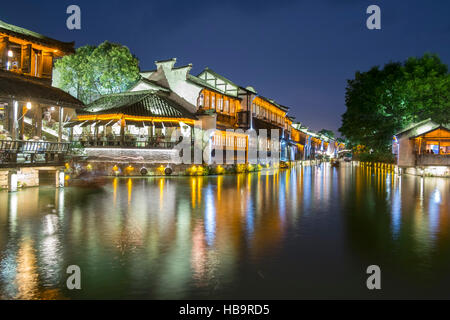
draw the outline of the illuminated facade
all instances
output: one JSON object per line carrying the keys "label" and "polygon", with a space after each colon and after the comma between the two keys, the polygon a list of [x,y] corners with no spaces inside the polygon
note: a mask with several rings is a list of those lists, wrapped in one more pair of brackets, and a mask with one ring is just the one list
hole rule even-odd
{"label": "illuminated facade", "polygon": [[54,60],[63,56],[74,52],[74,42],[69,43],[58,41],[28,30],[0,21],[0,149],[2,153],[1,166],[7,166],[11,163],[23,162],[34,165],[41,158],[45,162],[68,151],[68,132],[63,129],[63,123],[74,117],[76,109],[83,107],[83,103],[63,91],[51,86]]}
{"label": "illuminated facade", "polygon": [[[303,132],[292,125],[295,118],[288,116],[289,108],[258,94],[254,88],[240,86],[206,67],[198,76],[190,75],[192,64],[176,67],[176,58],[154,62],[157,69],[141,72],[141,78],[127,93],[105,96],[94,102],[78,114],[78,120],[67,126],[73,127],[74,139],[81,142],[86,146],[144,147],[149,148],[174,147],[168,129],[183,126],[192,127],[191,136],[195,136],[195,128],[200,126],[203,131],[214,130],[211,138],[211,145],[215,148],[223,149],[223,160],[227,157],[225,150],[230,148],[234,150],[233,160],[239,160],[238,151],[244,151],[243,160],[248,161],[247,155],[250,141],[246,132],[253,129],[258,135],[261,129],[267,130],[267,137],[259,135],[256,142],[258,150],[266,152],[270,156],[272,151],[279,152],[279,160],[286,161],[313,159],[318,149],[323,150],[323,143],[316,134],[309,151],[313,150],[309,157],[305,155],[308,131]],[[170,106],[161,109],[161,99]],[[151,139],[163,142],[154,144]]]}
{"label": "illuminated facade", "polygon": [[425,173],[428,171],[438,172],[438,175],[450,175],[450,126],[437,124],[429,119],[411,125],[405,129],[397,133],[393,139],[393,152],[397,159],[397,163],[400,168],[416,168],[420,169],[420,173]]}

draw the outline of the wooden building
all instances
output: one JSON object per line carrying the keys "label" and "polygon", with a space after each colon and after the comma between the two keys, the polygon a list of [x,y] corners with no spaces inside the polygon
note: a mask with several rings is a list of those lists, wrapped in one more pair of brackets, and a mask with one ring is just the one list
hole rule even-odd
{"label": "wooden building", "polygon": [[[226,148],[234,151],[232,159],[251,163],[256,156],[259,163],[265,163],[263,157],[272,158],[272,152],[279,153],[277,158],[288,161],[305,159],[306,134],[293,127],[294,118],[288,116],[289,108],[259,94],[251,87],[242,87],[207,67],[196,76],[190,74],[192,64],[176,67],[176,58],[155,61],[156,69],[141,72],[141,78],[127,93],[104,96],[79,112],[77,120],[66,127],[72,127],[74,140],[78,141],[87,147],[106,147],[160,148],[164,145],[149,142],[156,137],[160,141],[165,140],[164,146],[172,147],[169,135],[162,132],[169,128],[184,126],[200,127],[203,132],[213,131],[210,140],[212,148],[224,150],[221,159],[226,160]],[[149,110],[158,110],[161,100],[183,113],[183,117],[174,114],[167,107],[161,115]],[[312,146],[314,155],[322,142],[315,134]],[[260,135],[262,129],[266,130],[267,135]],[[253,133],[259,134],[255,140]],[[216,150],[210,151],[217,156]],[[146,143],[137,143],[141,139]],[[253,159],[248,159],[251,152]],[[252,151],[257,149],[258,154]]]}
{"label": "wooden building", "polygon": [[[395,135],[393,139],[393,147],[392,151],[397,158],[397,163],[399,168],[408,169],[418,169],[426,174],[429,171],[437,172],[439,174],[450,175],[450,125],[445,125],[436,123],[428,119],[409,126]],[[410,170],[412,173],[416,170]]]}
{"label": "wooden building", "polygon": [[0,166],[7,166],[18,163],[34,164],[40,159],[46,162],[68,151],[69,145],[68,137],[63,130],[63,123],[74,117],[76,109],[83,107],[81,102],[65,92],[51,86],[54,60],[63,56],[74,52],[74,43],[61,42],[28,30],[0,21],[0,162]]}

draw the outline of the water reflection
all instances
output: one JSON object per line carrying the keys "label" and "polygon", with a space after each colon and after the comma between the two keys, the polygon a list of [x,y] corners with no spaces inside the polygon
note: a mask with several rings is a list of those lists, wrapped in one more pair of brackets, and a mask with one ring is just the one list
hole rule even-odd
{"label": "water reflection", "polygon": [[[233,176],[150,178],[112,178],[110,185],[101,190],[30,188],[17,193],[0,192],[0,297],[17,299],[68,298],[258,298],[341,297],[362,295],[359,275],[364,265],[375,262],[382,264],[388,279],[401,275],[415,290],[398,289],[397,284],[385,290],[394,294],[418,294],[424,293],[420,278],[442,283],[434,293],[440,295],[439,288],[450,282],[450,276],[440,271],[450,267],[449,232],[449,180],[406,176],[398,177],[388,170],[346,165],[336,168],[323,164],[319,166],[296,167],[285,171],[267,171]],[[83,273],[83,291],[77,292],[65,290],[66,268],[73,263],[79,265]]]}

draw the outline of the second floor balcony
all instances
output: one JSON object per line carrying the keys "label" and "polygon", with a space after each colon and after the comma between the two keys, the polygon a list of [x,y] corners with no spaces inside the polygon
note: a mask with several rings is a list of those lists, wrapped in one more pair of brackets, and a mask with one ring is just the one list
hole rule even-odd
{"label": "second floor balcony", "polygon": [[108,134],[110,135],[101,135],[97,136],[93,135],[77,135],[73,137],[73,145],[85,148],[130,148],[153,149],[173,149],[177,142],[171,140],[171,136],[167,137],[163,135],[154,136],[142,135],[125,135],[122,139],[120,135]]}
{"label": "second floor balcony", "polygon": [[7,168],[11,168],[19,166],[53,165],[63,165],[66,158],[71,149],[71,144],[67,142],[58,142],[38,141],[30,140],[26,141],[22,140],[0,140],[0,167]]}
{"label": "second floor balcony", "polygon": [[422,154],[417,154],[416,157],[416,165],[419,166],[450,166],[450,154],[435,154],[426,153]]}

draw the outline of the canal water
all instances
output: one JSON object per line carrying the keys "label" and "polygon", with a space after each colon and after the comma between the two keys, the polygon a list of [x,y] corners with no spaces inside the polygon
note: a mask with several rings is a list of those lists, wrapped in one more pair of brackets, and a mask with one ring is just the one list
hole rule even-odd
{"label": "canal water", "polygon": [[[318,166],[226,176],[149,178],[111,178],[106,186],[98,190],[74,188],[57,189],[48,187],[26,189],[16,193],[0,192],[0,299],[70,299],[111,298],[163,299],[274,298],[417,298],[421,297],[450,298],[450,179],[393,175],[390,171],[358,167],[346,164],[337,169],[323,164]],[[369,291],[366,286],[368,265],[378,265],[381,269],[381,291]],[[67,290],[67,268],[72,264],[81,268],[81,290]]]}

